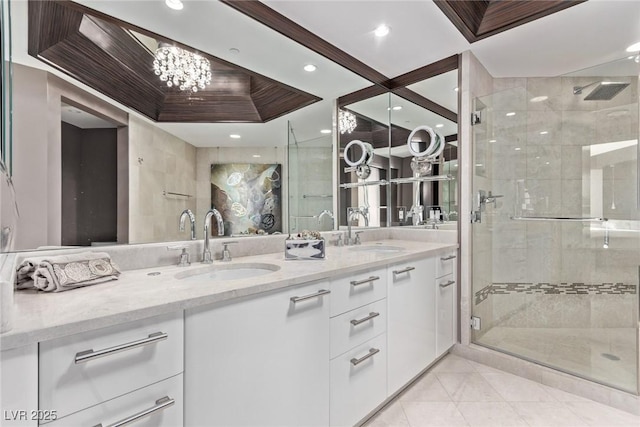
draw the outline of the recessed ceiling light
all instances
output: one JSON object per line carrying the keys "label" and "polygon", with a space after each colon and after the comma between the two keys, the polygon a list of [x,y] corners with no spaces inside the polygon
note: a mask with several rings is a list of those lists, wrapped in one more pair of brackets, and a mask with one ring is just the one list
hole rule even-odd
{"label": "recessed ceiling light", "polygon": [[640,52],[640,41],[629,46],[626,50],[628,52]]}
{"label": "recessed ceiling light", "polygon": [[495,143],[496,141],[496,139],[492,139],[488,141],[491,143]]}
{"label": "recessed ceiling light", "polygon": [[323,134],[329,134],[333,132],[329,129],[322,129],[320,132]]}
{"label": "recessed ceiling light", "polygon": [[308,72],[312,72],[316,70],[318,68],[315,65],[311,64],[307,64],[304,66],[304,70]]}
{"label": "recessed ceiling light", "polygon": [[374,31],[375,36],[380,37],[384,37],[389,34],[390,30],[390,27],[385,24],[382,24],[378,26]]}
{"label": "recessed ceiling light", "polygon": [[514,149],[515,151],[519,151],[522,149],[519,147],[515,147]]}
{"label": "recessed ceiling light", "polygon": [[453,90],[456,92],[460,91],[459,90],[458,86],[457,88],[456,86]]}
{"label": "recessed ceiling light", "polygon": [[507,115],[505,116],[510,117],[514,116],[517,114],[514,112],[510,112],[505,114]]}
{"label": "recessed ceiling light", "polygon": [[436,128],[440,128],[444,127],[444,124],[436,124],[435,126]]}
{"label": "recessed ceiling light", "polygon": [[478,167],[483,167],[483,164],[481,163],[476,163],[475,166]]}
{"label": "recessed ceiling light", "polygon": [[548,134],[548,131],[542,131],[541,130],[540,135],[544,135]]}
{"label": "recessed ceiling light", "polygon": [[233,139],[240,139],[241,137],[241,135],[237,134],[230,134],[229,137]]}
{"label": "recessed ceiling light", "polygon": [[238,48],[231,48],[230,47],[229,52],[233,54],[237,54],[241,52],[240,51]]}
{"label": "recessed ceiling light", "polygon": [[170,8],[176,10],[182,10],[184,6],[181,0],[165,0],[165,4]]}
{"label": "recessed ceiling light", "polygon": [[393,107],[392,108],[392,109],[397,111],[402,109],[404,107],[400,106],[395,106]]}
{"label": "recessed ceiling light", "polygon": [[538,102],[542,102],[548,99],[548,96],[538,96],[531,99],[530,98],[530,102],[536,103]]}
{"label": "recessed ceiling light", "polygon": [[259,158],[262,156],[259,154],[253,154],[252,157],[255,158]]}

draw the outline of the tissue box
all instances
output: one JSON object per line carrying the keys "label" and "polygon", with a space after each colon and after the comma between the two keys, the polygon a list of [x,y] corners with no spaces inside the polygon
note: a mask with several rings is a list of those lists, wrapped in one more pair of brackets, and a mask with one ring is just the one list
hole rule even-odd
{"label": "tissue box", "polygon": [[285,242],[285,260],[320,260],[325,258],[325,239],[311,240],[305,240],[301,239],[299,240],[287,239]]}

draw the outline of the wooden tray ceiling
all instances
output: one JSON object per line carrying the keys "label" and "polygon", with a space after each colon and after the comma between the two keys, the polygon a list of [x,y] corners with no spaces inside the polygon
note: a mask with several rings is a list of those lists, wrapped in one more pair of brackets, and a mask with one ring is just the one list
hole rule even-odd
{"label": "wooden tray ceiling", "polygon": [[263,123],[322,99],[202,52],[197,52],[211,62],[212,80],[208,87],[195,93],[167,87],[154,73],[152,63],[155,56],[129,30],[196,52],[191,48],[99,13],[72,2],[49,0],[29,0],[29,17],[28,46],[29,54],[49,64],[115,100],[158,122],[232,122]]}
{"label": "wooden tray ceiling", "polygon": [[436,4],[463,35],[471,43],[554,13],[586,1],[586,0],[461,0],[433,0]]}

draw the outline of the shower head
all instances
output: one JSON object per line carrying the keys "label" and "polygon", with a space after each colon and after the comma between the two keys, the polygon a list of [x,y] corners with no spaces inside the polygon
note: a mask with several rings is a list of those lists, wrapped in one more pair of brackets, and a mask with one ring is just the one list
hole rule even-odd
{"label": "shower head", "polygon": [[597,87],[590,92],[583,100],[590,100],[599,101],[603,100],[607,101],[612,99],[614,97],[629,85],[629,83],[621,82],[609,82],[599,81],[583,86],[574,86],[573,91],[574,95],[582,94],[582,90],[597,83]]}

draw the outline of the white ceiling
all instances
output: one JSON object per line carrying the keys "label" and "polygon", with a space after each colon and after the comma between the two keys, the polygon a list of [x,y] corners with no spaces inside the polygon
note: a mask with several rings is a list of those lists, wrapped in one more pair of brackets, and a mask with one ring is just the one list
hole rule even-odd
{"label": "white ceiling", "polygon": [[[471,50],[494,77],[557,76],[624,57],[626,47],[640,40],[640,0],[591,0],[471,44],[467,41],[431,0],[359,0],[355,1],[307,0],[290,1],[276,0],[263,0],[264,3],[391,78],[465,50]],[[377,40],[371,31],[382,22],[391,27],[391,33],[382,40]]]}
{"label": "white ceiling", "polygon": [[[299,0],[293,1],[265,0],[264,3],[389,77],[393,77],[469,49],[495,77],[554,76],[572,72],[623,57],[627,46],[640,40],[640,0],[592,0],[470,45],[431,0],[373,0],[343,1]],[[217,1],[186,0],[183,11],[168,10],[163,0],[75,0],[81,3],[133,24],[181,42],[323,98],[320,102],[264,124],[157,124],[163,129],[197,146],[279,146],[287,144],[287,120],[293,123],[298,140],[312,140],[320,135],[319,130],[331,127],[333,99],[371,84],[363,79]],[[16,62],[50,70],[45,64],[26,55],[26,0],[12,0],[13,57]],[[457,109],[454,87],[458,84],[454,73],[413,85],[417,92],[453,110]],[[391,26],[391,33],[383,40],[376,39],[371,32],[382,21]],[[315,73],[306,73],[301,67],[310,62],[319,67]],[[241,140],[229,139],[231,133],[242,134]],[[97,92],[74,82],[91,93]],[[231,48],[239,49],[241,53],[233,54]]]}

